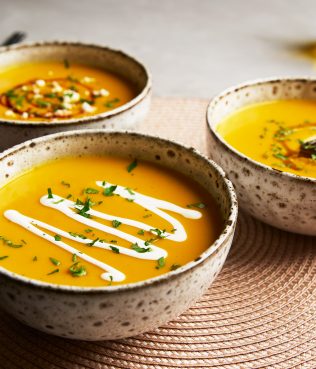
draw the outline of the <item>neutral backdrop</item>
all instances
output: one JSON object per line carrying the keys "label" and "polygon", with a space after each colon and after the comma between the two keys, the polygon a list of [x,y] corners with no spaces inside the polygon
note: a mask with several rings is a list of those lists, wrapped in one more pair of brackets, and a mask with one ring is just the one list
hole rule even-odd
{"label": "neutral backdrop", "polygon": [[316,75],[312,63],[293,52],[292,47],[299,43],[316,40],[316,0],[146,0],[0,0],[0,37],[3,39],[14,30],[22,30],[28,32],[28,40],[70,40],[99,43],[127,51],[145,62],[153,74],[155,94],[160,96],[211,97],[230,85],[255,78],[284,75]]}

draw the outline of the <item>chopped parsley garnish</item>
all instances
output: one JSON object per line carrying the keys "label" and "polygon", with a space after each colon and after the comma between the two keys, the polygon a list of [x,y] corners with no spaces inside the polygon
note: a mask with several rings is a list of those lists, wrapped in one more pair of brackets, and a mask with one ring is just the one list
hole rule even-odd
{"label": "chopped parsley garnish", "polygon": [[134,160],[134,161],[130,163],[127,167],[127,171],[130,173],[131,172],[137,167],[138,163],[137,159]]}
{"label": "chopped parsley garnish", "polygon": [[9,257],[10,256],[6,255],[4,256],[0,256],[0,260],[3,260]]}
{"label": "chopped parsley garnish", "polygon": [[59,269],[58,268],[54,270],[49,273],[47,273],[47,275],[51,275],[59,272]]}
{"label": "chopped parsley garnish", "polygon": [[139,246],[136,242],[135,244],[132,244],[131,248],[135,251],[139,253],[143,253],[152,251],[153,250],[149,247],[144,248]]}
{"label": "chopped parsley garnish", "polygon": [[174,233],[178,230],[174,228],[169,232]]}
{"label": "chopped parsley garnish", "polygon": [[118,248],[114,246],[110,246],[111,249],[114,253],[119,254],[120,252]]}
{"label": "chopped parsley garnish", "polygon": [[156,234],[158,237],[159,238],[166,238],[165,234],[164,236],[165,230],[161,230],[157,228],[155,229],[150,229],[151,232]]}
{"label": "chopped parsley garnish", "polygon": [[188,208],[197,208],[202,209],[206,207],[206,205],[204,203],[200,202],[196,203],[190,204],[187,205]]}
{"label": "chopped parsley garnish", "polygon": [[73,254],[72,258],[72,262],[75,262],[73,263],[77,262],[77,255],[75,254]]}
{"label": "chopped parsley garnish", "polygon": [[13,248],[20,248],[24,245],[20,244],[16,244],[10,240],[5,237],[0,235],[0,239],[5,245],[10,247]]}
{"label": "chopped parsley garnish", "polygon": [[70,187],[70,183],[64,181],[64,180],[60,182],[62,183],[61,184],[69,188]]}
{"label": "chopped parsley garnish", "polygon": [[172,264],[170,268],[171,272],[172,271],[176,270],[180,267],[182,266],[179,264]]}
{"label": "chopped parsley garnish", "polygon": [[120,99],[116,98],[111,100],[110,100],[104,103],[104,106],[108,108],[110,108],[114,107],[114,105],[118,103],[119,101],[120,103]]}
{"label": "chopped parsley garnish", "polygon": [[73,232],[68,232],[70,236],[71,235],[73,237],[78,237],[82,239],[85,239],[88,238],[84,235],[79,233]]}
{"label": "chopped parsley garnish", "polygon": [[71,68],[70,67],[69,61],[66,59],[64,59],[63,64],[64,62],[64,67],[67,69]]}
{"label": "chopped parsley garnish", "polygon": [[40,100],[36,100],[35,102],[37,106],[39,106],[41,108],[46,108],[51,105],[49,102],[44,101]]}
{"label": "chopped parsley garnish", "polygon": [[156,269],[160,269],[164,267],[165,265],[165,259],[166,258],[162,257],[157,260],[157,264]]}
{"label": "chopped parsley garnish", "polygon": [[274,156],[274,157],[282,160],[286,160],[289,158],[283,154],[279,152],[272,155]]}
{"label": "chopped parsley garnish", "polygon": [[81,277],[86,275],[87,273],[86,268],[78,262],[75,262],[74,264],[70,266],[69,270],[72,276],[75,277]]}
{"label": "chopped parsley garnish", "polygon": [[66,198],[69,199],[72,197],[72,194],[68,194]]}
{"label": "chopped parsley garnish", "polygon": [[49,188],[47,190],[48,194],[48,198],[50,199],[54,197],[53,196],[51,188]]}
{"label": "chopped parsley garnish", "polygon": [[53,202],[53,204],[58,204],[64,201],[64,199],[60,199],[60,200]]}
{"label": "chopped parsley garnish", "polygon": [[55,241],[61,241],[61,236],[56,234],[54,237]]}
{"label": "chopped parsley garnish", "polygon": [[[91,217],[91,215],[87,213],[90,209],[92,205],[90,198],[87,198],[85,202],[83,203],[79,200],[77,199],[76,205],[75,208],[78,212],[78,214],[84,217],[89,218]],[[80,206],[80,208],[77,207]]]}
{"label": "chopped parsley garnish", "polygon": [[108,285],[111,286],[113,281],[113,276],[111,275],[109,276],[110,280]]}
{"label": "chopped parsley garnish", "polygon": [[117,242],[117,240],[110,240],[110,243],[112,243],[116,244]]}
{"label": "chopped parsley garnish", "polygon": [[148,218],[152,216],[152,214],[150,213],[145,215],[144,214],[143,218]]}
{"label": "chopped parsley garnish", "polygon": [[113,185],[104,189],[103,194],[106,196],[113,196],[113,194],[117,187],[117,185]]}
{"label": "chopped parsley garnish", "polygon": [[62,263],[60,261],[52,257],[49,257],[49,259],[54,265],[58,266]]}
{"label": "chopped parsley garnish", "polygon": [[88,244],[90,246],[94,246],[95,243],[99,241],[99,237],[97,238]]}
{"label": "chopped parsley garnish", "polygon": [[86,194],[98,194],[99,192],[99,190],[92,188],[89,187],[85,189],[84,192]]}
{"label": "chopped parsley garnish", "polygon": [[130,193],[128,194],[134,195],[135,193],[136,192],[132,192],[134,191],[128,187],[127,187],[124,189]]}
{"label": "chopped parsley garnish", "polygon": [[38,260],[37,256],[34,256],[32,260],[33,261],[37,261]]}
{"label": "chopped parsley garnish", "polygon": [[121,222],[117,220],[114,220],[112,221],[112,225],[114,228],[118,228],[122,223]]}
{"label": "chopped parsley garnish", "polygon": [[89,233],[93,232],[92,229],[85,229],[84,232]]}
{"label": "chopped parsley garnish", "polygon": [[138,231],[137,234],[140,235],[144,235],[145,233],[146,232],[142,229]]}

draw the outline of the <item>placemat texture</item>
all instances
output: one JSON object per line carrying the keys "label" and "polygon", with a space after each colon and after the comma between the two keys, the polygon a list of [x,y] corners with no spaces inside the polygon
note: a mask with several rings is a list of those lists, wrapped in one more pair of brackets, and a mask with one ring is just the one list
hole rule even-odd
{"label": "placemat texture", "polygon": [[[184,368],[204,369],[208,368],[243,369],[286,369],[291,368],[316,369],[316,238],[299,236],[276,230],[241,213],[232,250],[222,271],[213,285],[199,302],[175,321],[150,333],[137,337],[114,342],[83,342],[66,340],[40,333],[25,326],[0,311],[0,368],[47,369],[63,368],[72,369],[163,369]],[[204,151],[205,112],[208,101],[189,99],[155,98],[149,118],[140,128],[145,132],[173,138]]]}

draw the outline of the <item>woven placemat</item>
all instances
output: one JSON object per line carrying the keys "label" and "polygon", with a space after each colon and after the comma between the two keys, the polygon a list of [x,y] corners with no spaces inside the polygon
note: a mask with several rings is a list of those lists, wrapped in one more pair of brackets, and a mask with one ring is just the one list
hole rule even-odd
{"label": "woven placemat", "polygon": [[[25,369],[54,368],[80,369],[84,368],[103,369],[123,369],[222,368],[229,369],[258,368],[285,369],[290,368],[311,369],[316,367],[316,238],[299,236],[276,230],[240,213],[235,241],[224,268],[211,288],[197,304],[175,321],[150,333],[134,338],[113,342],[86,342],[65,340],[38,332],[21,324],[4,313],[0,311],[0,368],[9,369],[21,368]],[[176,139],[204,151],[204,130],[206,100],[156,98],[153,103],[151,114],[142,127],[142,131]]]}

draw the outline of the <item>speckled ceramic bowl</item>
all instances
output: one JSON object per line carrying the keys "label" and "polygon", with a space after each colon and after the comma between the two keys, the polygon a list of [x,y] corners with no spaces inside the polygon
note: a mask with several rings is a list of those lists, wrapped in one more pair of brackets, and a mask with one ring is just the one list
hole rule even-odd
{"label": "speckled ceramic bowl", "polygon": [[216,199],[224,221],[223,231],[215,242],[195,260],[172,272],[141,282],[119,286],[87,288],[54,285],[29,279],[0,268],[0,305],[7,311],[21,321],[39,330],[56,335],[75,339],[94,340],[116,339],[139,334],[157,327],[175,318],[195,302],[208,287],[222,268],[232,242],[237,216],[237,205],[235,193],[232,185],[220,167],[199,154],[193,149],[186,148],[176,143],[155,137],[132,133],[98,130],[83,130],[56,134],[28,141],[4,152],[0,157],[0,186],[27,169],[51,159],[73,155],[109,154],[114,153],[132,159],[136,158],[163,165],[193,178],[201,185]]}
{"label": "speckled ceramic bowl", "polygon": [[77,129],[132,129],[136,127],[138,123],[142,121],[148,113],[151,99],[151,77],[145,66],[135,59],[120,51],[101,46],[77,43],[61,42],[41,42],[39,43],[33,43],[17,45],[6,47],[0,47],[0,68],[3,68],[20,63],[36,61],[61,61],[65,59],[75,63],[85,64],[89,66],[101,68],[117,74],[133,84],[137,92],[137,96],[127,103],[115,109],[88,117],[63,120],[56,122],[26,122],[22,120],[8,120],[0,119],[0,151],[32,138],[38,137],[62,131],[67,131]]}
{"label": "speckled ceramic bowl", "polygon": [[271,225],[288,231],[311,235],[316,235],[316,180],[280,171],[250,159],[230,146],[216,131],[217,125],[228,115],[241,108],[250,104],[281,99],[311,99],[316,101],[316,80],[305,78],[286,78],[282,79],[258,80],[228,89],[212,100],[208,107],[207,114],[207,135],[209,156],[223,167],[229,177],[234,183],[238,196],[240,206],[253,216]]}

